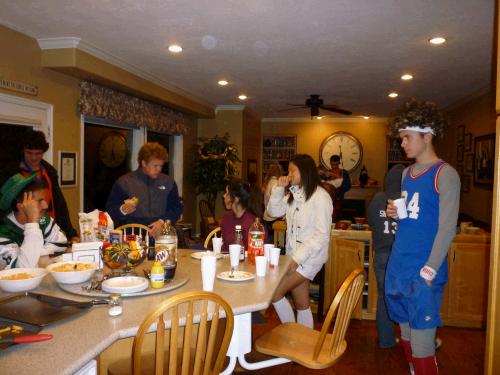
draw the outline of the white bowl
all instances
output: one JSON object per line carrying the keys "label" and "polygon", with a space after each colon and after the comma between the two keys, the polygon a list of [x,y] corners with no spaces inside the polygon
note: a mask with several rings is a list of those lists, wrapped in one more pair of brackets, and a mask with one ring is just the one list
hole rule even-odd
{"label": "white bowl", "polygon": [[[88,281],[94,273],[96,269],[96,264],[91,262],[73,261],[66,262],[59,262],[51,264],[45,268],[49,271],[57,282],[63,284],[73,284],[82,283]],[[68,264],[72,266],[78,263],[81,264],[88,264],[92,266],[92,268],[86,270],[80,271],[63,271],[59,272],[53,270],[59,266]]]}
{"label": "white bowl", "polygon": [[[46,270],[42,268],[15,268],[11,269],[0,271],[0,287],[3,291],[8,292],[14,293],[27,291],[38,287],[42,280],[47,274]],[[20,273],[28,273],[34,277],[26,279],[8,280],[4,280],[3,277],[13,275]]]}

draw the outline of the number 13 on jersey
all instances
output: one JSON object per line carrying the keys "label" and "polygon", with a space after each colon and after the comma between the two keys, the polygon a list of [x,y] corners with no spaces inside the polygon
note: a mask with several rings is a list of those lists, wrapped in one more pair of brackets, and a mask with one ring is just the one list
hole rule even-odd
{"label": "number 13 on jersey", "polygon": [[[419,209],[420,211],[419,204],[419,192],[415,192],[411,198],[411,199],[407,205],[407,211],[410,219],[418,219]],[[408,192],[406,191],[402,191],[402,196],[405,200],[405,202],[408,202]]]}

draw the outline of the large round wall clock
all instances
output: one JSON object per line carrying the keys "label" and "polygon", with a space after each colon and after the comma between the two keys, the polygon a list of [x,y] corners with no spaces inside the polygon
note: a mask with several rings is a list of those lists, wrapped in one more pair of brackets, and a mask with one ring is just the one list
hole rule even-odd
{"label": "large round wall clock", "polygon": [[110,132],[105,135],[102,139],[99,144],[98,152],[99,160],[106,166],[110,168],[115,168],[119,166],[125,162],[128,153],[128,149],[126,139],[120,134],[116,132]]}
{"label": "large round wall clock", "polygon": [[362,146],[359,140],[351,134],[346,132],[336,132],[325,139],[320,146],[320,160],[322,165],[329,169],[330,169],[330,157],[335,154],[340,156],[341,160],[341,167],[351,174],[361,163],[363,153]]}

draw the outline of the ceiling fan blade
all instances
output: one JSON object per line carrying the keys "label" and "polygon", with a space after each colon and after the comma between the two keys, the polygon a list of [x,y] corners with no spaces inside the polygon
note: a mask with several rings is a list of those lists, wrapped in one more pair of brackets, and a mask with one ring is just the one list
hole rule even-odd
{"label": "ceiling fan blade", "polygon": [[351,115],[352,113],[352,111],[346,110],[341,108],[334,105],[324,105],[320,107],[320,108],[333,112],[334,112],[346,115]]}

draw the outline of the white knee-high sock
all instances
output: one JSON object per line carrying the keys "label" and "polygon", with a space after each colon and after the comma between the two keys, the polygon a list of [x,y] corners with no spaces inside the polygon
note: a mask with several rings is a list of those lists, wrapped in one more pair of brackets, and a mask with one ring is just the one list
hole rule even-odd
{"label": "white knee-high sock", "polygon": [[277,314],[279,318],[282,323],[291,322],[295,322],[295,318],[293,310],[289,302],[286,297],[283,297],[282,299],[276,302],[273,302],[273,305]]}
{"label": "white knee-high sock", "polygon": [[309,306],[309,308],[302,310],[297,310],[297,322],[309,328],[313,328],[313,318],[311,309]]}

